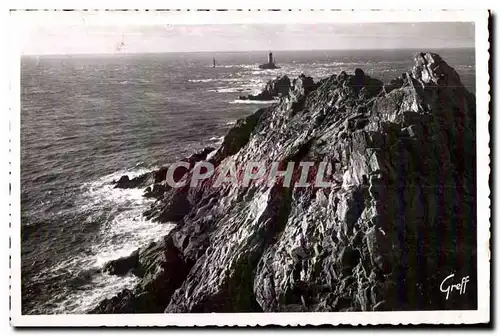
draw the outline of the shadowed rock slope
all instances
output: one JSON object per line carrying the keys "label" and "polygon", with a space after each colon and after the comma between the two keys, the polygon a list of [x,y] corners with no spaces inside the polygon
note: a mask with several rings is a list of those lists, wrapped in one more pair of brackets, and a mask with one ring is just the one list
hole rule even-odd
{"label": "shadowed rock slope", "polygon": [[[208,156],[217,169],[230,160],[240,163],[251,161],[310,162],[327,162],[327,180],[334,182],[330,188],[285,188],[279,184],[269,187],[252,183],[248,188],[229,185],[213,188],[210,180],[196,188],[166,189],[146,215],[162,222],[176,221],[178,225],[159,243],[154,243],[133,255],[134,272],[143,278],[135,290],[126,290],[100,304],[91,313],[158,312],[346,311],[454,309],[476,309],[476,196],[475,97],[464,88],[457,73],[436,54],[423,53],[415,56],[413,69],[387,84],[366,75],[358,68],[352,75],[344,72],[319,81],[316,85],[302,86],[300,78],[294,81],[290,92],[278,103],[260,110],[238,122],[225,138],[223,144]],[[452,292],[448,300],[440,290],[441,283],[449,274],[455,274],[453,284],[470,275],[471,280],[465,293]]]}

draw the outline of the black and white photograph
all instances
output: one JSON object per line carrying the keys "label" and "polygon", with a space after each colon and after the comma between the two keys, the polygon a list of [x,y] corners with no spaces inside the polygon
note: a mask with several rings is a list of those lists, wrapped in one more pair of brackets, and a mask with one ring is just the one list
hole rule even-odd
{"label": "black and white photograph", "polygon": [[464,323],[489,320],[488,86],[487,11],[382,13],[322,12],[306,14],[299,12],[205,12],[148,12],[135,15],[109,12],[107,22],[89,12],[51,12],[48,20],[34,12],[12,12],[12,19],[22,23],[18,50],[18,111],[13,110],[13,150],[18,150],[12,177],[12,287],[13,323],[21,325],[82,325],[84,320],[97,325],[138,325],[213,325],[280,324],[293,315],[296,323],[440,323]]}

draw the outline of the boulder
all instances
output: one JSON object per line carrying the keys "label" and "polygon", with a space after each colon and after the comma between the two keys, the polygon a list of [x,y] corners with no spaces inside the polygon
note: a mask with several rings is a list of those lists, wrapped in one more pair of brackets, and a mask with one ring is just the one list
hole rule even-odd
{"label": "boulder", "polygon": [[128,256],[123,257],[107,262],[103,267],[103,271],[113,275],[124,275],[129,272],[136,273],[141,272],[137,269],[139,268],[138,260],[139,262],[139,250],[136,250]]}

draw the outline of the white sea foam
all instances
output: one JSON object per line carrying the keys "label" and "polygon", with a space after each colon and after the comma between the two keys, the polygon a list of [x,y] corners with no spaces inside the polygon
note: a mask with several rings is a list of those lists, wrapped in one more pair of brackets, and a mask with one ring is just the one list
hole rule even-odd
{"label": "white sea foam", "polygon": [[187,81],[194,83],[201,83],[220,82],[235,82],[235,83],[239,82],[243,83],[247,81],[246,80],[239,77],[235,78],[216,78],[196,79],[190,79]]}
{"label": "white sea foam", "polygon": [[218,79],[190,79],[187,81],[194,83],[206,83],[215,81]]}
{"label": "white sea foam", "polygon": [[265,69],[258,70],[260,69],[256,69],[250,72],[252,73],[250,74],[255,75],[260,75],[271,74],[275,74],[283,72],[283,69]]}
{"label": "white sea foam", "polygon": [[[216,66],[218,68],[241,68],[252,69],[257,67],[259,65],[255,64],[221,64]],[[212,66],[207,66],[210,67],[214,67]]]}
{"label": "white sea foam", "polygon": [[97,304],[104,299],[110,299],[117,293],[126,288],[131,289],[139,282],[139,278],[132,275],[120,276],[109,275],[102,273],[97,273],[93,278],[89,285],[92,289],[80,291],[66,296],[63,298],[57,296],[51,301],[55,303],[55,307],[52,313],[59,314],[65,314],[69,313],[76,314],[83,314],[96,307]]}
{"label": "white sea foam", "polygon": [[[340,66],[346,67],[353,66],[357,64],[353,62],[332,62],[330,63],[321,63],[315,64],[316,63],[311,64],[314,65],[316,67],[324,67],[328,68],[335,67],[342,67]],[[302,64],[299,66],[303,66]]]}
{"label": "white sea foam", "polygon": [[247,92],[256,93],[260,92],[265,85],[266,80],[260,78],[258,79],[235,79],[227,78],[219,80],[222,82],[228,82],[238,84],[235,86],[219,86],[213,89],[206,90],[209,92],[226,93],[245,93]]}
{"label": "white sea foam", "polygon": [[240,100],[239,99],[229,102],[229,104],[272,104],[280,102],[277,100],[264,101],[254,100]]}
{"label": "white sea foam", "polygon": [[138,169],[133,171],[120,171],[106,176],[96,181],[82,186],[82,197],[78,202],[82,211],[92,211],[93,215],[97,217],[110,210],[110,220],[102,223],[96,240],[86,254],[78,255],[41,272],[41,276],[56,276],[70,272],[73,278],[81,277],[83,273],[87,278],[82,287],[54,298],[48,305],[56,308],[50,309],[55,313],[83,313],[93,308],[103,299],[111,297],[126,288],[132,289],[140,280],[133,275],[115,276],[100,272],[104,264],[111,260],[130,255],[135,250],[163,237],[173,228],[175,224],[163,224],[144,219],[142,213],[153,201],[142,197],[143,189],[115,189],[113,181],[125,174],[132,178],[141,175],[151,170],[143,169]]}
{"label": "white sea foam", "polygon": [[235,78],[221,78],[217,80],[221,82],[226,82],[241,83],[245,83],[247,80],[243,78],[239,77]]}

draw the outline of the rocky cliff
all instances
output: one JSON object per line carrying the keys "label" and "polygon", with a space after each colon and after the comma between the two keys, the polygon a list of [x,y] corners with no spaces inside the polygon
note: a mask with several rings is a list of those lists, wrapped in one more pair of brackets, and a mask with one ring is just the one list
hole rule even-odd
{"label": "rocky cliff", "polygon": [[[169,189],[156,171],[157,201],[145,215],[161,222],[178,222],[177,226],[164,239],[106,267],[106,271],[122,274],[128,270],[142,278],[135,290],[126,290],[100,304],[91,313],[158,312],[346,311],[454,309],[472,309],[476,307],[476,214],[475,97],[463,87],[458,74],[436,54],[422,53],[415,56],[413,69],[387,84],[368,76],[360,69],[326,78],[313,85],[304,85],[300,78],[293,82],[289,91],[277,104],[264,108],[237,122],[218,149],[200,159],[208,159],[218,168],[230,160],[240,163],[249,161],[298,162],[327,162],[327,179],[332,182],[329,188],[268,186],[253,184],[247,187],[224,185],[215,189],[208,181],[195,188]],[[472,277],[467,291],[461,295],[453,293],[449,299],[440,289],[441,282],[450,274],[455,274],[455,283],[465,276]]]}

